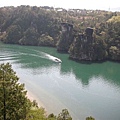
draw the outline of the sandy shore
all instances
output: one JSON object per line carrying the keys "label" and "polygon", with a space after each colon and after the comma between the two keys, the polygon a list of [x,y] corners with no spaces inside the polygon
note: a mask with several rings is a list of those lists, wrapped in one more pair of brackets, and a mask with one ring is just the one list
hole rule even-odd
{"label": "sandy shore", "polygon": [[[36,96],[34,95],[29,91],[27,91],[27,96],[31,101],[36,100],[36,102],[37,102],[39,107],[45,108],[44,104],[39,100],[38,100]],[[45,110],[46,112],[46,109]]]}

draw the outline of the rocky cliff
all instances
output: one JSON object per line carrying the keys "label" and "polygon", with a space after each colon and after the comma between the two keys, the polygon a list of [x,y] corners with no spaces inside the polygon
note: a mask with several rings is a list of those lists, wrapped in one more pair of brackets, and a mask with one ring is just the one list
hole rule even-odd
{"label": "rocky cliff", "polygon": [[74,42],[71,45],[70,50],[69,48],[70,58],[81,61],[89,61],[104,60],[106,57],[107,53],[106,53],[104,44],[100,41],[96,40],[93,36],[93,30],[92,28],[88,28],[86,29],[84,34],[80,34],[78,35],[74,38]]}
{"label": "rocky cliff", "polygon": [[59,41],[57,47],[57,51],[62,52],[66,52],[67,53],[70,47],[70,46],[72,43],[74,39],[73,34],[73,25],[68,23],[61,23],[61,25],[62,33]]}
{"label": "rocky cliff", "polygon": [[[60,52],[68,52],[69,54],[69,58],[79,61],[102,61],[107,60],[120,61],[120,40],[118,26],[118,22],[113,24],[114,23],[107,23],[101,24],[99,28],[94,28],[87,27],[83,33],[79,33],[78,31],[74,32],[73,33],[74,29],[72,25],[67,23],[62,23],[61,25],[62,31],[61,38],[58,44],[57,49]],[[112,29],[111,27],[112,25]]]}

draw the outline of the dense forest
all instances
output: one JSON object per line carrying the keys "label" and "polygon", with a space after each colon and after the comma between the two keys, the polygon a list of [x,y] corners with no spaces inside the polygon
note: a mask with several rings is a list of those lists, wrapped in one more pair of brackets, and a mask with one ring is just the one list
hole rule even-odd
{"label": "dense forest", "polygon": [[62,52],[69,53],[69,58],[79,61],[102,61],[107,60],[120,61],[120,28],[119,30],[120,22],[120,12],[115,12],[99,10],[74,9],[70,9],[68,10],[61,8],[55,8],[46,6],[42,7],[30,6],[22,6],[14,7],[10,6],[12,7],[4,7],[0,8],[0,40],[4,42],[5,43],[15,44],[26,45],[45,46],[56,47],[58,52]]}

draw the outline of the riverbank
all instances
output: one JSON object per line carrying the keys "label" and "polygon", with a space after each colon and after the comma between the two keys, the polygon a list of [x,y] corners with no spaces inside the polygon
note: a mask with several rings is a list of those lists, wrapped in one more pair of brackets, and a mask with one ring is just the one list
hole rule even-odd
{"label": "riverbank", "polygon": [[29,100],[30,98],[30,102],[31,101],[35,100],[37,103],[39,108],[40,107],[41,109],[41,107],[45,109],[46,112],[46,109],[44,105],[36,96],[31,93],[33,92],[27,91],[27,96]]}

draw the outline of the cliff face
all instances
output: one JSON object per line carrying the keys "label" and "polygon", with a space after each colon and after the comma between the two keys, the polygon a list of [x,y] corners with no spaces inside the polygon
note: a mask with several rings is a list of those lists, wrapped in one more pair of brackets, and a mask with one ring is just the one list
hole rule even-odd
{"label": "cliff face", "polygon": [[[76,36],[76,38],[74,38],[74,41],[71,46],[69,51],[70,55],[69,57],[76,60],[92,60],[93,52],[93,47],[90,41],[87,41],[90,39],[87,39],[87,36],[83,34],[79,34],[81,35]],[[93,40],[92,37],[91,40]]]}
{"label": "cliff face", "polygon": [[[69,58],[80,61],[97,61],[110,60],[119,61],[120,59],[120,41],[118,29],[117,25],[113,24],[112,26],[113,28],[111,28],[111,22],[110,24],[108,23],[102,24],[101,27],[94,29],[94,30],[91,28],[90,27],[86,28],[84,33],[79,33],[78,31],[74,32],[73,27],[71,24],[66,23],[62,23],[61,25],[62,31],[61,37],[57,47],[57,50],[60,52],[65,52],[69,53]],[[114,35],[113,33],[113,29],[114,27]]]}
{"label": "cliff face", "polygon": [[[93,30],[91,28],[87,28],[85,31],[85,34],[81,34],[77,35],[74,39],[74,41],[71,45],[70,50],[69,48],[70,58],[73,59],[81,61],[96,61],[107,60],[120,61],[120,39],[118,30],[117,30],[113,32],[113,29],[109,29],[109,23],[106,30],[107,31],[106,33],[102,31],[100,34],[97,34],[96,31],[93,35]],[[116,29],[115,25],[114,27],[114,31]]]}
{"label": "cliff face", "polygon": [[99,41],[96,41],[93,36],[93,30],[92,28],[88,28],[85,30],[85,34],[80,34],[75,37],[74,41],[71,46],[69,50],[70,56],[70,58],[81,61],[83,60],[85,61],[89,61],[104,60],[106,58],[106,54],[107,54],[105,50],[105,47],[103,43]]}
{"label": "cliff face", "polygon": [[70,46],[72,43],[74,39],[73,36],[73,25],[71,24],[65,23],[61,23],[61,27],[62,31],[61,37],[58,43],[57,47],[57,51],[62,52],[66,52],[67,53],[70,47]]}

